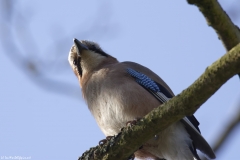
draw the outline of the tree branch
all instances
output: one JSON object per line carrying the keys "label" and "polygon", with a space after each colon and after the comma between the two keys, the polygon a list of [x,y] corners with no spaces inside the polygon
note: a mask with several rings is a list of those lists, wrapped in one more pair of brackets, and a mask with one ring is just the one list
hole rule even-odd
{"label": "tree branch", "polygon": [[221,39],[227,51],[228,51],[238,44],[240,41],[240,32],[238,27],[234,25],[230,18],[229,17],[225,12],[220,5],[217,0],[187,0],[189,4],[193,4],[197,6],[202,13],[206,19],[209,26],[212,26],[218,35],[219,39]]}
{"label": "tree branch", "polygon": [[199,107],[202,104],[210,97],[229,79],[236,74],[240,72],[240,44],[239,44],[226,54],[207,68],[203,74],[189,87],[180,94],[170,100],[152,111],[139,121],[136,126],[123,128],[121,132],[106,143],[102,146],[98,146],[90,149],[91,150],[86,152],[78,159],[102,159],[107,160],[122,159],[126,159],[134,152],[145,142],[155,135],[157,133],[163,130],[169,126],[173,123],[181,119],[187,115],[192,115]]}
{"label": "tree branch", "polygon": [[[234,25],[230,18],[222,8],[218,2],[217,0],[188,0],[188,3],[196,5],[202,13],[206,19],[209,26],[212,26],[213,28],[216,32],[218,36],[222,41],[222,42],[226,49],[228,51],[238,44],[239,42],[240,44],[240,31],[238,27]],[[217,152],[223,143],[224,143],[228,136],[234,129],[240,121],[240,111],[238,116],[230,120],[230,122],[223,133],[221,134],[213,147],[213,151]],[[239,76],[240,78],[240,73]]]}

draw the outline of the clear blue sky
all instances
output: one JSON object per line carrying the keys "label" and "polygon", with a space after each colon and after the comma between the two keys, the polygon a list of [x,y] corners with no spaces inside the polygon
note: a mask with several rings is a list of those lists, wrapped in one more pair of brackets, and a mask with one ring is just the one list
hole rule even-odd
{"label": "clear blue sky", "polygon": [[[75,86],[70,94],[66,95],[53,92],[38,85],[31,79],[15,64],[14,57],[7,56],[12,53],[2,49],[4,44],[0,45],[0,152],[0,156],[30,156],[35,160],[68,160],[76,159],[86,150],[98,144],[99,140],[104,139],[104,134],[100,131],[81,96],[78,82],[67,61],[68,53],[73,43],[72,38],[86,39],[98,42],[106,52],[114,56],[120,61],[133,61],[148,67],[162,77],[172,89],[176,95],[191,84],[204,72],[205,68],[223,55],[225,51],[215,32],[207,24],[202,15],[196,7],[188,5],[186,0],[150,1],[146,2],[134,0],[130,1],[99,1],[95,0],[83,1],[59,1],[55,0],[49,1],[34,1],[26,0],[15,2],[15,8],[26,16],[27,22],[16,21],[15,26],[18,30],[14,33],[14,37],[21,40],[17,44],[23,53],[37,64],[42,64],[41,72],[52,78]],[[239,78],[235,76],[222,86],[219,91],[210,98],[195,114],[200,123],[202,133],[209,143],[213,144],[218,135],[224,128],[229,117],[234,115],[240,95],[240,83]],[[239,159],[239,151],[240,139],[239,135],[240,127],[233,134],[225,146],[217,156],[217,160],[234,159]],[[29,23],[27,32],[31,33],[37,45],[26,43],[29,39],[22,31],[27,28],[22,28],[21,23]],[[225,1],[224,6],[228,7],[230,2]],[[0,37],[6,36],[1,29]],[[240,25],[240,21],[236,21],[236,25]]]}

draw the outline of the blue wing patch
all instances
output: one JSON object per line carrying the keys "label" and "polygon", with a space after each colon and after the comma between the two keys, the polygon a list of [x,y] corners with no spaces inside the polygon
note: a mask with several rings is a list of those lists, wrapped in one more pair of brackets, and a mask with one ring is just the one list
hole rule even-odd
{"label": "blue wing patch", "polygon": [[[202,136],[201,137],[200,131],[198,127],[199,123],[193,115],[191,116],[187,116],[182,119],[181,122],[184,124],[187,131],[193,141],[194,146],[190,145],[189,147],[195,157],[195,158],[200,160],[196,151],[196,148],[200,149],[203,153],[207,154],[210,158],[215,158],[214,152],[213,152],[211,148]],[[142,86],[148,91],[156,98],[161,102],[164,103],[168,101],[169,99],[173,97],[173,95],[163,86],[154,81],[150,78],[144,74],[130,68],[127,68],[127,72],[134,78],[138,84]]]}
{"label": "blue wing patch", "polygon": [[149,89],[156,92],[160,92],[160,89],[156,83],[150,78],[144,74],[134,70],[130,68],[127,68],[127,72],[133,77],[134,77],[137,83],[141,85],[147,89]]}

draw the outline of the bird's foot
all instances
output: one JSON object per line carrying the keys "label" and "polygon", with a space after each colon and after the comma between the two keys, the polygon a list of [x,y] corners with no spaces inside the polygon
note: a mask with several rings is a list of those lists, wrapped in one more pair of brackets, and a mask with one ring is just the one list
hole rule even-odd
{"label": "bird's foot", "polygon": [[131,121],[127,121],[126,124],[127,128],[129,125],[131,127],[137,124],[137,122],[141,119],[139,118],[135,118],[135,119]]}

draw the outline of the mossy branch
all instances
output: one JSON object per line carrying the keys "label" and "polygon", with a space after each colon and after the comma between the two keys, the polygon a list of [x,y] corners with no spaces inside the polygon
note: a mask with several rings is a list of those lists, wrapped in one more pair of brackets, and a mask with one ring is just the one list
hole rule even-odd
{"label": "mossy branch", "polygon": [[189,4],[193,4],[197,6],[202,13],[206,19],[209,26],[213,27],[216,32],[218,36],[221,40],[227,51],[228,51],[238,44],[239,42],[240,44],[240,31],[238,27],[234,25],[230,18],[222,8],[218,2],[217,0],[187,0]]}
{"label": "mossy branch", "polygon": [[[212,26],[213,28],[216,32],[219,38],[222,42],[226,49],[228,51],[238,44],[239,42],[240,44],[240,30],[238,26],[235,26],[229,17],[219,4],[217,0],[188,0],[188,3],[196,5],[202,13],[206,19],[209,26]],[[235,126],[236,128],[238,121],[237,123],[236,118],[233,118],[230,123],[228,128],[224,131],[217,141],[213,148],[213,149],[216,153],[220,147],[226,139],[231,131],[232,131]],[[239,76],[240,78],[240,73]],[[205,159],[207,158],[202,158]]]}

